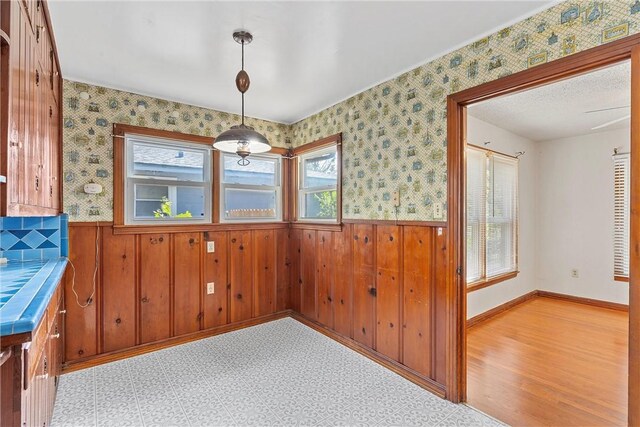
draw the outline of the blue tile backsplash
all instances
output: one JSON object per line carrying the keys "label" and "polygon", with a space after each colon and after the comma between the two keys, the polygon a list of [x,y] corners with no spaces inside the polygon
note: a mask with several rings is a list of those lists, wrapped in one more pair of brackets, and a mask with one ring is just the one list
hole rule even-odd
{"label": "blue tile backsplash", "polygon": [[53,259],[62,256],[68,256],[68,214],[63,214],[58,216],[48,217],[0,217],[0,258],[5,257],[10,260],[19,261],[47,259]]}

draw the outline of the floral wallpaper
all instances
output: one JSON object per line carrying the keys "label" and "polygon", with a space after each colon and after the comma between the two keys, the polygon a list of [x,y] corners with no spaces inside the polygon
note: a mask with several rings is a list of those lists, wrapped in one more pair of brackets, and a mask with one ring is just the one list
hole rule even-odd
{"label": "floral wallpaper", "polygon": [[[355,219],[446,220],[446,146],[446,96],[452,93],[640,32],[640,0],[618,0],[614,1],[570,1],[562,3],[357,95],[290,126],[252,119],[248,123],[265,134],[274,146],[284,146],[289,138],[295,147],[338,132],[343,132],[343,218]],[[94,86],[64,81],[64,206],[72,221],[112,221],[112,157],[111,124],[115,122],[214,136],[238,120],[238,116]],[[84,195],[81,187],[92,180],[103,185],[103,193],[97,196]],[[394,191],[400,191],[401,205],[396,212],[391,197]],[[439,206],[443,208],[441,218],[433,214]]]}
{"label": "floral wallpaper", "polygon": [[[401,205],[396,213],[399,220],[446,220],[447,177],[446,154],[447,147],[446,98],[449,94],[630,35],[640,31],[640,0],[594,1],[563,2],[534,16],[361,93],[293,125],[293,145],[297,146],[339,132],[343,132],[343,217],[353,219],[396,219],[392,198],[394,191],[400,191]],[[434,216],[436,202],[444,209],[441,218]]]}
{"label": "floral wallpaper", "polygon": [[[152,128],[206,136],[214,136],[240,122],[240,116],[222,112],[81,83],[64,80],[63,85],[63,193],[64,211],[68,213],[70,221],[113,221],[113,145],[111,136],[113,123],[122,123]],[[290,126],[247,117],[246,123],[265,135],[273,146],[284,147],[290,136]],[[102,185],[104,191],[97,195],[84,194],[83,187],[91,181]]]}

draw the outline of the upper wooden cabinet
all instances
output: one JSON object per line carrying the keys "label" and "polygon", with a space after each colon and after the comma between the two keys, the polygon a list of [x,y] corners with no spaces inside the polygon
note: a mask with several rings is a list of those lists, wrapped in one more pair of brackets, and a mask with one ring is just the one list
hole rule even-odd
{"label": "upper wooden cabinet", "polygon": [[1,37],[0,76],[0,175],[6,177],[6,183],[0,183],[0,216],[47,215],[57,215],[61,208],[61,165],[61,129],[60,125],[61,111],[61,81],[58,60],[46,2],[42,0],[13,0],[1,2],[0,10]]}

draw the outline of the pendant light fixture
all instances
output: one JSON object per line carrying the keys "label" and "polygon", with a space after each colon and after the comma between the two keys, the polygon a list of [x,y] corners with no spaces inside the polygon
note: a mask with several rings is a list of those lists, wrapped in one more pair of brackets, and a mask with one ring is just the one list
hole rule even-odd
{"label": "pendant light fixture", "polygon": [[253,153],[259,153],[271,151],[271,146],[268,141],[267,138],[252,128],[244,124],[244,94],[249,89],[250,81],[248,74],[244,69],[244,46],[248,44],[253,40],[253,36],[247,31],[238,31],[233,33],[234,40],[242,46],[242,68],[238,73],[236,77],[236,86],[242,95],[242,119],[241,124],[232,126],[230,129],[218,135],[213,145],[214,148],[223,152],[234,153],[241,157],[237,164],[245,166],[250,163],[247,157]]}

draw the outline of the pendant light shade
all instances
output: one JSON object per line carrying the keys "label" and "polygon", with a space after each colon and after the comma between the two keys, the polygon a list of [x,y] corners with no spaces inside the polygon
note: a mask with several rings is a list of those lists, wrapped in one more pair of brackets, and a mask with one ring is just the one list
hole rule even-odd
{"label": "pendant light shade", "polygon": [[267,138],[252,128],[244,124],[244,93],[249,89],[250,81],[249,77],[244,68],[244,45],[250,43],[253,38],[251,34],[245,31],[239,31],[233,33],[234,40],[242,45],[242,68],[236,77],[236,85],[242,96],[242,120],[241,124],[233,126],[228,130],[218,135],[213,145],[214,148],[223,152],[234,153],[241,157],[237,164],[244,166],[250,163],[247,158],[250,154],[267,152],[271,150],[271,146],[268,141]]}

